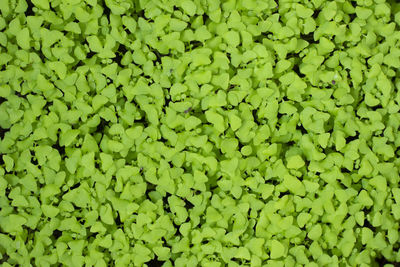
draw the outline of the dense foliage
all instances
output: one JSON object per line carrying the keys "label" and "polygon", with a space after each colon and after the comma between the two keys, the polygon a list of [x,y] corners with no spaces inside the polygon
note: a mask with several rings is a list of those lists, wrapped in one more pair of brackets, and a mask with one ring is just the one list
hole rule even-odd
{"label": "dense foliage", "polygon": [[0,265],[6,266],[181,266],[379,266],[400,261],[399,244],[400,194],[399,184],[400,69],[400,6],[396,1],[374,0],[282,0],[278,3],[268,0],[0,0]]}

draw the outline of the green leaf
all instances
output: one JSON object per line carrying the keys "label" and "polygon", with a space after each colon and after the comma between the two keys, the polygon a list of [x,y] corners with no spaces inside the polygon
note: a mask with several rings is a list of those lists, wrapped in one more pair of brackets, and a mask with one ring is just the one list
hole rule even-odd
{"label": "green leaf", "polygon": [[41,9],[48,10],[50,8],[49,1],[50,0],[32,0],[32,3],[37,7]]}
{"label": "green leaf", "polygon": [[304,166],[306,164],[300,155],[295,155],[290,157],[287,160],[287,167],[292,169],[298,169]]}
{"label": "green leaf", "polygon": [[285,248],[283,244],[277,240],[273,239],[275,240],[271,240],[270,248],[271,252],[270,256],[272,260],[273,259],[276,259],[284,256],[285,254]]}
{"label": "green leaf", "polygon": [[189,0],[184,0],[181,4],[182,9],[186,12],[185,13],[189,15],[189,16],[193,16],[196,12],[197,8],[195,3],[193,1]]}
{"label": "green leaf", "polygon": [[212,110],[207,110],[205,113],[206,118],[208,122],[212,123],[216,130],[221,133],[225,131],[225,122],[223,116]]}
{"label": "green leaf", "polygon": [[109,203],[105,205],[102,205],[100,208],[100,217],[101,221],[108,225],[110,225],[114,224],[114,221],[112,208]]}
{"label": "green leaf", "polygon": [[28,28],[23,28],[17,33],[16,37],[17,43],[21,48],[25,50],[29,50],[30,48],[30,39],[31,41],[29,30]]}

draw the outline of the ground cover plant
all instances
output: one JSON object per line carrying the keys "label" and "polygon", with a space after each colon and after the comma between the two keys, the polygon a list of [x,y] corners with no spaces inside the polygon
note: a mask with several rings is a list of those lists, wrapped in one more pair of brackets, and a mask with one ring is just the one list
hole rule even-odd
{"label": "ground cover plant", "polygon": [[0,0],[0,266],[9,266],[385,266],[400,266],[399,244],[400,195],[399,180],[400,73],[400,4],[395,1],[375,0],[282,0],[278,1],[266,0]]}

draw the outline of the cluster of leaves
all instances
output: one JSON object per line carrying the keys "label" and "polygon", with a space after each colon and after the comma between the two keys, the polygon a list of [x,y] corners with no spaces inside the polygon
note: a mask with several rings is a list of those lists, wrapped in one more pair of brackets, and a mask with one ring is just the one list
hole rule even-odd
{"label": "cluster of leaves", "polygon": [[270,266],[372,266],[399,262],[400,179],[399,175],[400,119],[399,69],[400,65],[400,5],[394,1],[376,0],[306,0],[302,1],[240,0],[0,0],[0,263],[4,266],[50,266],[60,264],[68,266],[260,266],[266,264]]}

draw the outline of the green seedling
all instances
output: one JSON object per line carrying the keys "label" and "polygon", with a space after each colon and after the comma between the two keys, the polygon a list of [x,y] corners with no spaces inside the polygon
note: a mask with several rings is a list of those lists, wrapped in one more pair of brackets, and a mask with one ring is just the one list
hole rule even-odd
{"label": "green seedling", "polygon": [[400,51],[399,46],[400,4],[390,0],[328,1],[219,0],[145,1],[117,0],[0,0],[0,261],[3,266],[281,266],[397,266],[400,261],[399,246],[400,195],[399,182],[399,85]]}

